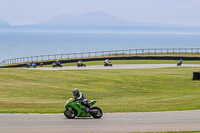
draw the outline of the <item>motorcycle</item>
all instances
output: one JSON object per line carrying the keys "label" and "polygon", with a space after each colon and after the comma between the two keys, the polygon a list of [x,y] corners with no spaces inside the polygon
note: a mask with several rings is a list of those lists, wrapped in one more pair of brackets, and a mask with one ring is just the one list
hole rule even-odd
{"label": "motorcycle", "polygon": [[63,64],[62,66],[60,62],[59,64],[53,63],[52,67],[53,65],[53,68],[58,67],[63,67]]}
{"label": "motorcycle", "polygon": [[111,62],[104,62],[104,66],[106,67],[107,66],[111,66],[112,68],[112,66]]}
{"label": "motorcycle", "polygon": [[91,100],[89,103],[90,108],[88,109],[91,111],[87,112],[85,110],[86,107],[80,103],[82,102],[80,101],[73,101],[72,102],[73,98],[71,98],[65,103],[65,107],[64,114],[68,119],[72,119],[76,117],[76,116],[79,117],[91,117],[91,116],[95,118],[101,118],[103,115],[103,113],[101,109],[97,107],[92,107],[92,105],[93,105],[98,101],[96,100]]}
{"label": "motorcycle", "polygon": [[182,58],[179,62],[178,60],[177,66],[181,66],[182,64]]}
{"label": "motorcycle", "polygon": [[27,63],[26,66],[26,68],[36,68],[36,64],[34,63]]}
{"label": "motorcycle", "polygon": [[78,61],[77,66],[78,67],[86,67],[86,64],[80,63]]}

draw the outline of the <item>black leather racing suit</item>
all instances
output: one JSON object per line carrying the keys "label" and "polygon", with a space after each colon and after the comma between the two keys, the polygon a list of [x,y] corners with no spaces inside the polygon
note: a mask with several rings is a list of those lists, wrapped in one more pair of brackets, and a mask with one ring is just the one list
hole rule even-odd
{"label": "black leather racing suit", "polygon": [[79,92],[75,97],[75,101],[81,101],[81,104],[85,106],[86,107],[85,110],[87,112],[91,111],[90,110],[90,105],[88,103],[88,98],[87,100],[81,92]]}
{"label": "black leather racing suit", "polygon": [[[83,105],[86,105],[84,106],[88,105],[88,99],[86,99],[84,95],[80,92],[75,96],[75,101],[81,101]],[[85,103],[87,104],[84,104]]]}

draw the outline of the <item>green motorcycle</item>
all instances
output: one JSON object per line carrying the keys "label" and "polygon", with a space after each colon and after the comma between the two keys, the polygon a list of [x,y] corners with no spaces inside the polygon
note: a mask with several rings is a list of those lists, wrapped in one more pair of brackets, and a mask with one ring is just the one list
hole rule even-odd
{"label": "green motorcycle", "polygon": [[95,118],[101,118],[103,115],[103,113],[101,109],[97,107],[92,107],[92,105],[93,105],[98,101],[96,100],[91,100],[93,101],[89,102],[90,108],[89,110],[91,111],[87,112],[85,110],[86,107],[80,103],[82,102],[80,101],[73,101],[72,102],[73,98],[71,98],[66,102],[65,107],[64,114],[68,119],[72,119],[76,117],[76,116],[79,117],[91,117],[91,116]]}

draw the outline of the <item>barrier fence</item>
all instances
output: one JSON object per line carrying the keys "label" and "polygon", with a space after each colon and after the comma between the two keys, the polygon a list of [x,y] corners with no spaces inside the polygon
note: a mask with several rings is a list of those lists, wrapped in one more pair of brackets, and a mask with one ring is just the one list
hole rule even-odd
{"label": "barrier fence", "polygon": [[151,48],[147,49],[136,49],[120,50],[104,51],[92,52],[76,53],[62,54],[46,55],[32,56],[28,57],[24,57],[9,59],[3,60],[0,64],[0,66],[11,64],[22,63],[30,62],[32,61],[36,62],[44,61],[55,60],[60,59],[58,60],[67,59],[72,59],[91,58],[103,57],[116,56],[124,56],[139,55],[158,54],[190,54],[188,53],[195,54],[199,54],[200,50],[200,48]]}

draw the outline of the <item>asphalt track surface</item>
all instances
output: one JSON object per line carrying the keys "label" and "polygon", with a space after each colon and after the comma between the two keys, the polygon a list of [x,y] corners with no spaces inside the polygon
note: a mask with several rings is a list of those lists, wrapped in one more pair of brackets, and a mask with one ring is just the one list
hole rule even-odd
{"label": "asphalt track surface", "polygon": [[62,114],[0,114],[0,132],[3,133],[74,133],[79,132],[83,133],[90,132],[151,132],[174,131],[200,131],[200,110],[192,110],[190,111],[180,111],[158,112],[122,113],[105,113],[101,119],[87,118],[82,118],[68,119]]}
{"label": "asphalt track surface", "polygon": [[[110,66],[104,67],[104,65],[94,65],[83,67],[72,66],[66,67],[61,67],[63,68],[58,67],[52,68],[54,67],[45,67],[29,68],[23,68],[26,69],[43,70],[77,70],[98,69],[135,69],[152,68],[156,68],[173,67],[177,67],[176,64],[123,64],[119,65],[113,65],[112,67]],[[182,68],[182,66],[189,67],[200,67],[200,64],[185,64],[181,66]]]}

